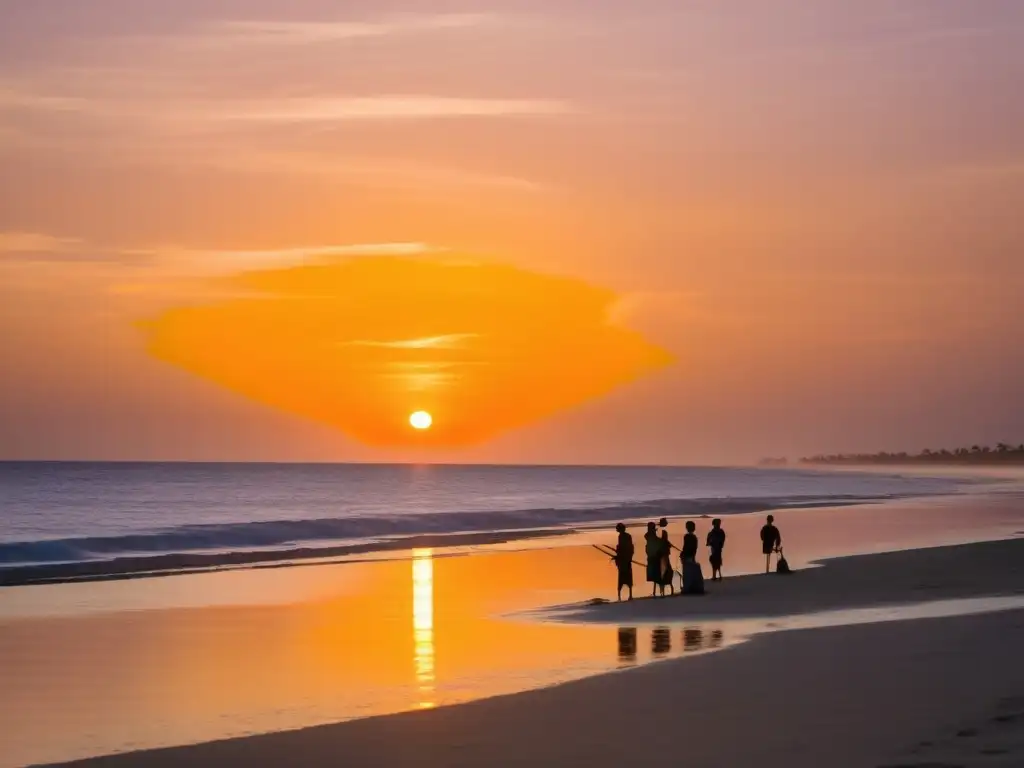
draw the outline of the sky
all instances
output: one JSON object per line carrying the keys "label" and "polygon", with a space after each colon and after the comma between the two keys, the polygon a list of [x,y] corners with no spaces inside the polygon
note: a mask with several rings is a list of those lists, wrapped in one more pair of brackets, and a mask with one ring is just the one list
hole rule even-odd
{"label": "sky", "polygon": [[[293,0],[0,0],[0,459],[435,461],[543,463],[742,463],[768,456],[1024,441],[1024,98],[1024,5],[1017,0],[635,0],[428,2]],[[419,407],[433,412],[435,428],[421,436],[406,428],[407,414]]]}

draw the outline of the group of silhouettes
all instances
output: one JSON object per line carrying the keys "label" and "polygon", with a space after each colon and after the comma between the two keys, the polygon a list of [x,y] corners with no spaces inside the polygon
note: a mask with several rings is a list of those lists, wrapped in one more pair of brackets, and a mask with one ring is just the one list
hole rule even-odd
{"label": "group of silhouettes", "polygon": [[[647,582],[652,584],[652,597],[675,594],[674,579],[676,572],[672,565],[672,549],[678,549],[680,554],[680,588],[678,594],[703,594],[703,574],[697,559],[699,545],[695,521],[687,521],[681,547],[677,547],[670,541],[667,529],[668,521],[663,517],[658,524],[649,521],[645,534],[646,574]],[[628,589],[628,599],[633,599],[633,570],[635,549],[632,536],[628,533],[625,524],[617,523],[618,540],[611,560],[617,565],[618,579],[618,599],[622,600],[623,590]],[[727,537],[721,519],[716,518],[712,522],[704,543],[708,549],[712,581],[720,581],[722,577],[723,555]],[[771,572],[771,555],[779,553],[778,571],[788,573],[788,565],[782,555],[780,530],[774,525],[774,517],[768,514],[766,523],[760,531],[762,552],[765,556],[765,573]]]}

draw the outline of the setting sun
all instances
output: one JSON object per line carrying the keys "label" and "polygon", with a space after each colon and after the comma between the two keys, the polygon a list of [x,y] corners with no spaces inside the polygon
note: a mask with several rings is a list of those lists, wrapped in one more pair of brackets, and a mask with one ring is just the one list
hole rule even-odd
{"label": "setting sun", "polygon": [[425,430],[430,428],[433,420],[431,414],[425,411],[417,411],[409,415],[409,423],[414,429],[421,430]]}

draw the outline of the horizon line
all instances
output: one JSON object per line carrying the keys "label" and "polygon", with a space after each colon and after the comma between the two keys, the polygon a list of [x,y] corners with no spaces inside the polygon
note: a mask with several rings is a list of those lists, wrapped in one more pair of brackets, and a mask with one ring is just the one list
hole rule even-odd
{"label": "horizon line", "polygon": [[761,469],[768,470],[787,469],[787,467],[758,467],[756,462],[729,464],[716,464],[614,463],[567,463],[545,462],[525,463],[503,462],[481,462],[351,461],[319,460],[231,460],[145,459],[14,459],[0,458],[0,465],[56,464],[69,465],[146,465],[245,466],[347,466],[374,467],[476,467],[512,468],[649,469],[685,469],[690,468],[713,469]]}

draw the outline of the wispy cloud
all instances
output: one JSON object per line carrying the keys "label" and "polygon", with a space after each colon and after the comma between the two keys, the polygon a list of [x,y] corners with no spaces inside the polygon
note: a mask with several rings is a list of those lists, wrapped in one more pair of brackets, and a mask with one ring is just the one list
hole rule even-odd
{"label": "wispy cloud", "polygon": [[87,98],[60,96],[50,93],[36,91],[32,88],[19,87],[13,84],[6,84],[0,83],[0,112],[8,111],[80,112],[87,109],[90,102]]}
{"label": "wispy cloud", "polygon": [[355,340],[344,342],[341,346],[353,346],[405,350],[438,349],[458,349],[463,347],[465,342],[480,335],[473,333],[457,333],[409,339],[389,340]]}
{"label": "wispy cloud", "polygon": [[171,246],[125,250],[121,252],[150,258],[160,265],[192,273],[231,272],[254,268],[300,264],[323,259],[365,256],[413,256],[440,252],[444,249],[417,242],[388,242],[384,243],[326,244],[269,249],[242,250],[190,248]]}
{"label": "wispy cloud", "polygon": [[492,15],[464,13],[460,14],[402,15],[379,19],[354,21],[350,20],[307,21],[249,20],[217,22],[208,26],[199,39],[206,44],[237,45],[305,45],[321,43],[330,43],[449,30],[472,29],[497,21]]}
{"label": "wispy cloud", "polygon": [[64,265],[142,265],[145,261],[138,253],[98,245],[79,238],[58,236],[44,233],[7,231],[0,233],[0,261],[8,264],[41,265],[58,263]]}
{"label": "wispy cloud", "polygon": [[82,244],[81,240],[31,232],[0,232],[0,254],[16,255],[33,254],[31,255],[66,253],[78,250]]}
{"label": "wispy cloud", "polygon": [[214,119],[245,121],[288,123],[334,122],[361,120],[409,120],[441,118],[565,115],[573,111],[568,103],[551,100],[470,98],[423,95],[380,95],[370,97],[348,98],[303,98],[281,99],[259,103],[229,105],[222,110],[216,107],[198,111],[200,115]]}
{"label": "wispy cloud", "polygon": [[339,256],[386,255],[412,255],[433,252],[437,249],[420,242],[394,242],[390,243],[372,243],[304,246],[277,249],[237,250],[211,249],[196,249],[171,246],[133,250],[132,252],[141,255],[149,255],[163,258],[196,259],[210,258],[215,259],[242,260],[311,258]]}
{"label": "wispy cloud", "polygon": [[[61,161],[92,166],[117,164],[157,169],[171,167],[211,168],[226,174],[253,173],[316,177],[338,186],[371,187],[419,194],[483,189],[512,194],[532,194],[543,186],[512,171],[498,154],[481,162],[480,153],[458,154],[445,145],[430,153],[438,134],[422,141],[368,132],[375,124],[400,126],[410,132],[430,124],[457,124],[456,131],[488,130],[506,121],[555,120],[580,113],[580,105],[547,87],[525,92],[516,77],[507,91],[499,84],[484,88],[472,72],[438,70],[438,62],[465,67],[458,42],[471,36],[477,51],[481,40],[472,31],[484,29],[500,39],[541,28],[540,18],[486,13],[363,14],[331,19],[291,20],[260,17],[195,21],[177,28],[81,39],[81,55],[55,56],[30,68],[0,68],[0,156],[61,152]],[[423,71],[403,65],[407,57],[428,59]],[[367,58],[367,40],[389,56]]]}
{"label": "wispy cloud", "polygon": [[138,247],[121,247],[90,243],[82,239],[59,237],[42,233],[0,232],[0,256],[12,260],[32,261],[131,262],[163,272],[168,270],[193,274],[216,272],[235,272],[247,269],[298,264],[324,259],[369,256],[413,256],[443,253],[445,249],[419,242],[395,242],[340,244],[321,244],[270,249],[217,249],[170,246]]}
{"label": "wispy cloud", "polygon": [[205,152],[190,159],[197,163],[234,172],[283,174],[326,177],[336,182],[397,190],[427,189],[435,193],[439,190],[476,187],[528,194],[540,192],[548,188],[548,184],[517,176],[433,165],[421,161],[386,157],[356,156],[324,152],[288,151],[238,147],[219,152]]}
{"label": "wispy cloud", "polygon": [[87,89],[73,96],[58,95],[44,86],[14,87],[0,85],[0,111],[26,111],[73,114],[143,121],[166,132],[183,127],[193,131],[204,126],[256,123],[290,124],[382,120],[419,120],[453,118],[494,118],[514,116],[547,116],[571,114],[577,110],[569,103],[562,100],[478,98],[424,94],[385,94],[356,97],[338,96],[331,94],[307,97],[275,97],[255,99],[220,97],[216,99],[198,99],[182,94],[168,93],[158,100],[144,94],[98,92]]}

